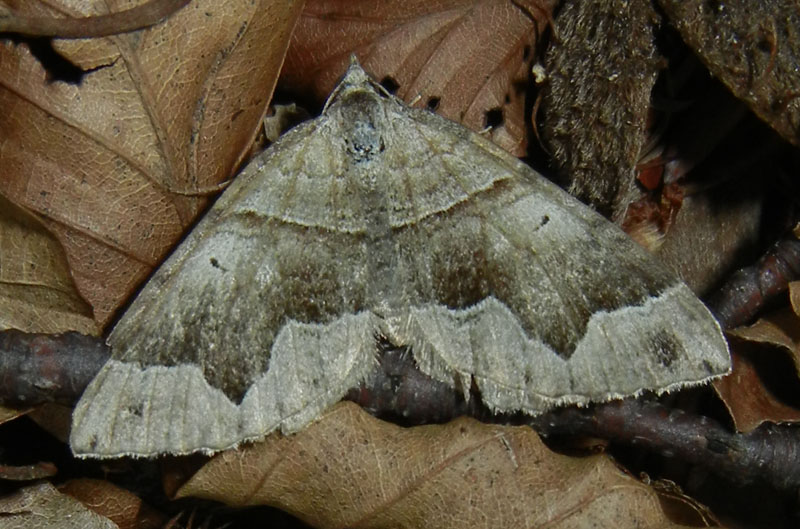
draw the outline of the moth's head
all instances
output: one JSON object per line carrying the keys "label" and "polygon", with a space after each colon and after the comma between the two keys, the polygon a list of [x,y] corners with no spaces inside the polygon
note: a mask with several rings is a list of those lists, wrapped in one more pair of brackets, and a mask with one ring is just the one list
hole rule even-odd
{"label": "moth's head", "polygon": [[357,162],[373,160],[385,150],[386,110],[387,105],[392,104],[391,97],[375,82],[364,71],[353,56],[351,60],[351,64],[346,73],[327,101],[323,113],[340,126],[339,133],[347,151]]}

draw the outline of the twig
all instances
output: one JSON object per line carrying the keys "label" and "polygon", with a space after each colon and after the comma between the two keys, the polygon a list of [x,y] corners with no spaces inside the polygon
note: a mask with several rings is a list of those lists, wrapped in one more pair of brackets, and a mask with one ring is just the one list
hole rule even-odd
{"label": "twig", "polygon": [[39,462],[34,464],[17,466],[7,465],[0,465],[0,479],[11,481],[30,481],[37,480],[54,476],[59,472],[57,468],[52,462]]}
{"label": "twig", "polygon": [[539,433],[547,435],[582,435],[610,440],[617,443],[636,446],[692,464],[701,466],[733,483],[741,485],[758,481],[779,490],[797,490],[800,486],[800,431],[797,426],[766,424],[747,434],[733,433],[719,423],[706,417],[691,414],[656,403],[638,399],[628,399],[583,409],[566,408],[532,420],[532,425]]}
{"label": "twig", "polygon": [[[569,407],[532,418],[520,414],[495,415],[482,404],[476,387],[468,388],[468,400],[462,388],[454,388],[430,378],[419,370],[408,350],[381,343],[379,366],[361,386],[350,391],[345,397],[360,404],[374,415],[407,424],[444,422],[460,415],[470,415],[488,422],[528,424],[543,435],[580,435],[602,438],[620,444],[637,446],[704,467],[734,483],[741,484],[759,480],[778,490],[800,490],[800,426],[766,424],[748,434],[733,433],[717,421],[639,399],[630,399],[582,408]],[[109,356],[109,349],[102,339],[70,333],[58,335],[35,335],[12,330],[0,333],[0,400],[32,404],[51,401],[74,402]]]}
{"label": "twig", "polygon": [[55,335],[26,333],[15,330],[0,331],[0,400],[6,404],[30,406],[47,402],[70,404],[74,403],[110,356],[110,351],[102,339],[73,332]]}
{"label": "twig", "polygon": [[734,433],[718,422],[707,417],[691,414],[642,399],[627,399],[583,408],[569,407],[555,410],[533,418],[521,414],[495,415],[482,404],[476,388],[471,388],[469,401],[465,400],[463,392],[436,381],[419,371],[407,350],[386,348],[381,352],[379,367],[364,384],[348,393],[345,398],[356,402],[374,415],[411,425],[434,422],[444,422],[460,415],[470,415],[486,422],[527,424],[544,436],[584,436],[600,438],[622,445],[636,446],[703,467],[733,483],[744,484],[759,480],[777,490],[795,490],[800,488],[800,426],[766,424],[748,434]]}
{"label": "twig", "polygon": [[717,318],[723,328],[730,329],[746,323],[754,317],[764,306],[788,288],[788,283],[800,277],[800,242],[795,236],[791,235],[774,244],[754,265],[743,268],[734,273],[709,301],[708,305]]}

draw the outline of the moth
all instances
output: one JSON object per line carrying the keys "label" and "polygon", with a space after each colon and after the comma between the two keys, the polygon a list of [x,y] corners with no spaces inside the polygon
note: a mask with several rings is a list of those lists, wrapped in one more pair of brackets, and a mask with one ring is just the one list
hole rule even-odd
{"label": "moth", "polygon": [[250,163],[142,290],[108,337],[113,355],[82,396],[73,414],[71,445],[75,454],[94,457],[143,456],[220,451],[279,429],[286,433],[301,429],[368,376],[376,364],[377,338],[408,348],[421,371],[466,393],[475,385],[485,405],[496,411],[539,414],[555,406],[606,401],[651,390],[659,393],[707,381],[730,371],[729,351],[717,322],[692,292],[614,225],[481,136],[425,110],[412,109],[380,88],[354,60],[340,84],[333,91],[320,117],[297,126]]}

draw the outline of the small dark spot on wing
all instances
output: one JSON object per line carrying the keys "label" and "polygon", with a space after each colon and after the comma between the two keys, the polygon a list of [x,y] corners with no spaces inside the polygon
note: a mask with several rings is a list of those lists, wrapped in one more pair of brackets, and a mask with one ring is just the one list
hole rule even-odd
{"label": "small dark spot on wing", "polygon": [[221,264],[215,257],[211,257],[209,260],[210,264],[215,268],[220,270],[224,272],[225,272],[229,271],[223,266]]}
{"label": "small dark spot on wing", "polygon": [[703,360],[702,363],[703,368],[709,376],[715,373],[715,371],[712,366],[707,360]]}
{"label": "small dark spot on wing", "polygon": [[662,330],[653,335],[651,339],[659,364],[665,367],[669,367],[679,356],[682,348],[680,344],[671,333]]}

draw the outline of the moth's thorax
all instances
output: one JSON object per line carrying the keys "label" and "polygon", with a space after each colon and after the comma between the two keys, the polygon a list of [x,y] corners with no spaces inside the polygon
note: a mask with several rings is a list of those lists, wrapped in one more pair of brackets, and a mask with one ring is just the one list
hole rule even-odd
{"label": "moth's thorax", "polygon": [[387,152],[386,137],[391,128],[386,117],[386,101],[372,89],[361,89],[346,94],[332,110],[341,109],[341,132],[345,157],[350,160],[345,178],[349,180],[354,193],[351,198],[363,223],[364,244],[366,244],[367,268],[369,276],[373,278],[367,289],[367,300],[372,309],[381,312],[389,309],[400,297],[404,278],[398,277],[396,254],[394,246],[391,212],[397,199],[387,178],[385,157],[391,154]]}
{"label": "moth's thorax", "polygon": [[391,125],[387,117],[387,106],[392,104],[370,84],[350,87],[344,87],[330,104],[326,111],[327,116],[334,122],[338,124],[339,148],[343,150],[343,158],[348,161],[343,177],[349,182],[345,185],[354,192],[350,199],[357,205],[367,238],[376,242],[388,236],[391,229],[389,214],[391,198],[385,172],[387,149],[387,138],[391,133]]}
{"label": "moth's thorax", "polygon": [[387,126],[385,103],[381,95],[371,88],[363,88],[353,89],[339,95],[327,110],[327,115],[340,124],[339,131],[341,140],[347,156],[355,165],[374,162],[382,156],[386,147],[385,139]]}

